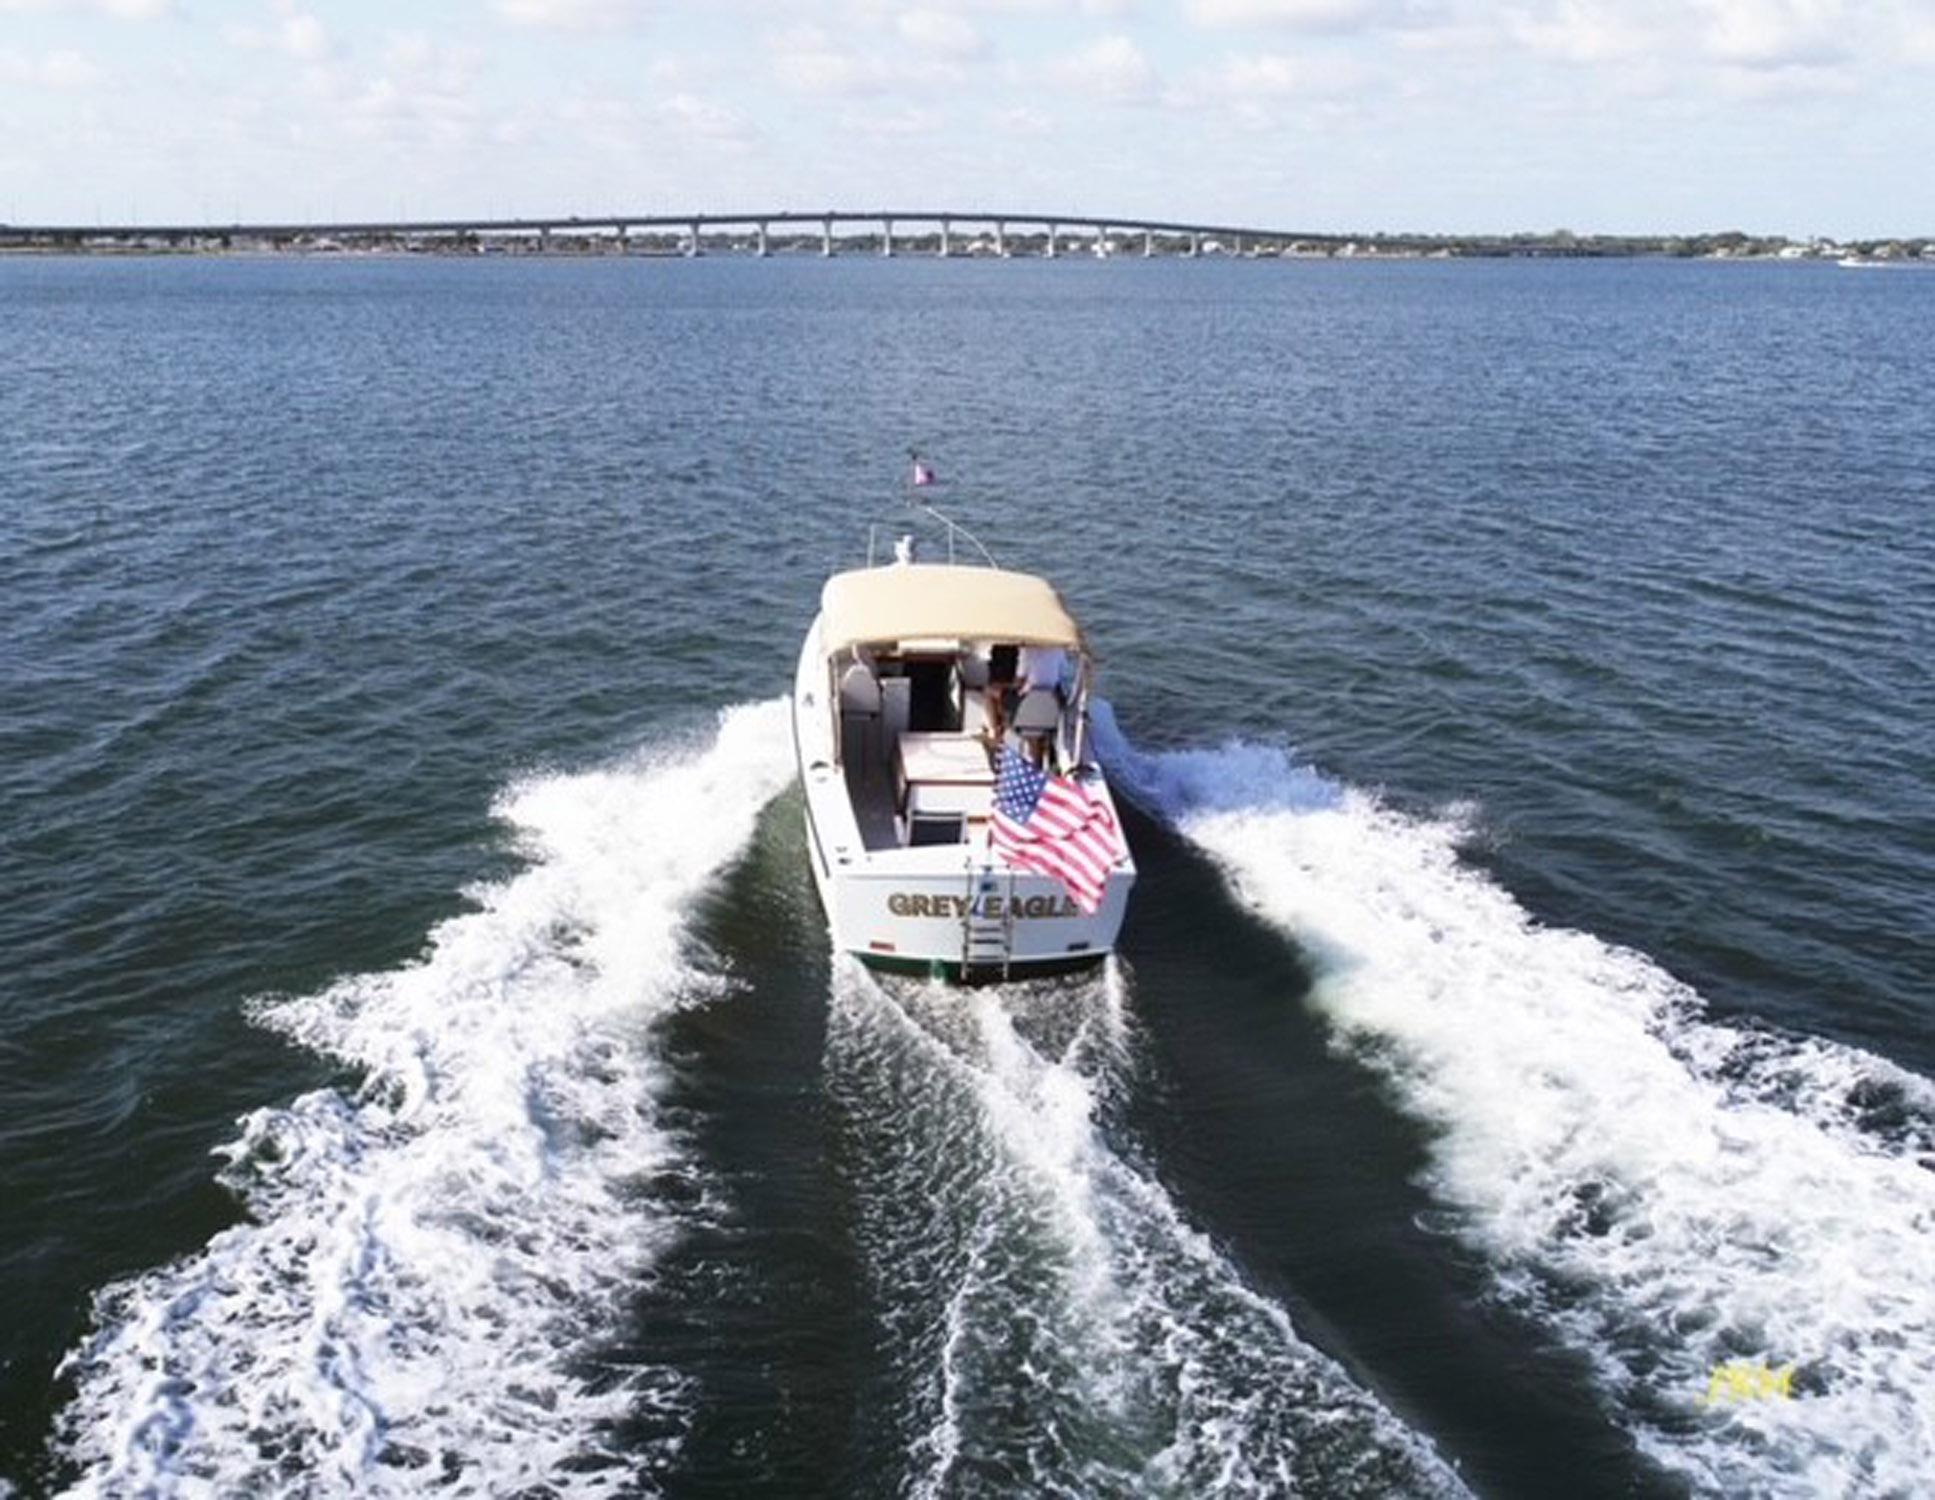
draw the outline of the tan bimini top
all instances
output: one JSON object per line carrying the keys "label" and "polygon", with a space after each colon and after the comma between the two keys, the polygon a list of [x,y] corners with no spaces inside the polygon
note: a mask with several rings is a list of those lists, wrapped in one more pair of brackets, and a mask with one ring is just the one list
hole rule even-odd
{"label": "tan bimini top", "polygon": [[1079,647],[1079,631],[1052,586],[1039,577],[1000,569],[946,564],[899,564],[841,572],[828,579],[822,594],[822,647],[828,655],[858,645],[921,639],[975,640],[1041,646]]}

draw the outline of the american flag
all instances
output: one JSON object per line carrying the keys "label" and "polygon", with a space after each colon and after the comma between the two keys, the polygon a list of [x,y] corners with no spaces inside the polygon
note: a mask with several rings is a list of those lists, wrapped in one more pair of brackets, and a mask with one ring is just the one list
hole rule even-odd
{"label": "american flag", "polygon": [[990,845],[1013,864],[1056,878],[1085,913],[1093,914],[1101,904],[1109,872],[1124,852],[1120,831],[1109,808],[1068,775],[1051,778],[1011,748],[1002,747],[999,755]]}

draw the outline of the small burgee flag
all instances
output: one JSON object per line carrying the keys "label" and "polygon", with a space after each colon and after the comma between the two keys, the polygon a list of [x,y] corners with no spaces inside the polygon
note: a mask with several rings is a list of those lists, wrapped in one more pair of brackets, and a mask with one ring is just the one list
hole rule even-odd
{"label": "small burgee flag", "polygon": [[1013,864],[1055,878],[1084,912],[1092,915],[1101,905],[1109,872],[1125,852],[1120,831],[1111,810],[1071,776],[1050,777],[1010,747],[999,751],[990,844]]}
{"label": "small burgee flag", "polygon": [[912,463],[911,484],[915,487],[926,487],[935,484],[935,475],[933,469],[921,457],[915,456]]}

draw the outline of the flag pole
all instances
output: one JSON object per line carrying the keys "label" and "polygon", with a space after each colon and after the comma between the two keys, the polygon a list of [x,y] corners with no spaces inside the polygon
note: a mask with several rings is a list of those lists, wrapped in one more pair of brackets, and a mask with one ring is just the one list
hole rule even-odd
{"label": "flag pole", "polygon": [[1000,565],[986,545],[971,531],[916,495],[914,491],[938,486],[942,483],[933,467],[925,460],[918,449],[909,448],[911,471],[907,485],[909,507],[928,516],[944,526],[948,539],[951,562],[955,534],[962,536],[975,548],[990,567],[998,569]]}

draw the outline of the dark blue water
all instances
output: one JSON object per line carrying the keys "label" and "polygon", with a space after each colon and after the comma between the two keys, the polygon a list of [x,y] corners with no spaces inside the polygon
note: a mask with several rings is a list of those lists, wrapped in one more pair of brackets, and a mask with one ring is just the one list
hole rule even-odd
{"label": "dark blue water", "polygon": [[[741,1493],[1913,1493],[1935,1465],[1935,760],[1934,275],[1726,265],[809,262],[86,261],[0,260],[0,1473],[26,1492]],[[1002,559],[1055,577],[1103,655],[1110,757],[1143,873],[1118,965],[1089,985],[954,993],[883,984],[831,959],[806,872],[778,696],[822,580],[892,508],[907,446],[930,452]],[[1787,1393],[1714,1381],[1725,1368],[1790,1370]]]}

